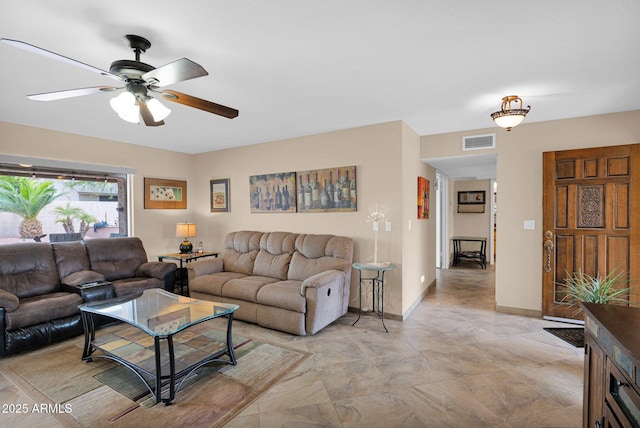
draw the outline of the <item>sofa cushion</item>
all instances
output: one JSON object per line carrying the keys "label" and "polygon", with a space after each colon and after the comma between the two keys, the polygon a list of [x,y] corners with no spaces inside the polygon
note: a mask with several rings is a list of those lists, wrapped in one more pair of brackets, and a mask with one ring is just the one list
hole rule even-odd
{"label": "sofa cushion", "polygon": [[126,237],[115,239],[97,239],[87,240],[85,244],[91,267],[91,269],[104,275],[107,281],[112,281],[127,278],[135,277],[136,269],[142,264],[147,262],[147,255],[145,251],[141,239],[134,237]]}
{"label": "sofa cushion", "polygon": [[12,330],[18,328],[26,327],[43,322],[51,320],[70,316],[79,313],[78,305],[82,304],[82,299],[80,295],[74,293],[56,292],[53,293],[20,299],[20,305],[15,311],[5,313],[5,326],[6,330]]}
{"label": "sofa cushion", "polygon": [[242,278],[229,280],[222,286],[222,296],[234,299],[237,299],[249,302],[257,303],[257,295],[260,289],[266,284],[277,281],[276,279],[267,277],[257,276],[246,276]]}
{"label": "sofa cushion", "polygon": [[113,281],[112,283],[116,296],[118,297],[140,293],[147,289],[154,288],[164,288],[164,281],[154,278],[146,278],[134,277]]}
{"label": "sofa cushion", "polygon": [[260,250],[256,257],[253,270],[254,275],[271,277],[283,280],[287,279],[287,275],[292,254],[295,249],[295,239],[299,235],[285,232],[273,232],[263,234],[260,241]]}
{"label": "sofa cushion", "polygon": [[84,244],[80,241],[75,242],[64,242],[51,244],[55,255],[55,259],[59,274],[61,280],[67,276],[75,272],[90,270],[90,264]]}
{"label": "sofa cushion", "polygon": [[200,292],[222,297],[222,288],[225,283],[230,280],[245,277],[248,275],[234,272],[220,272],[218,273],[201,276],[189,279],[189,292]]}
{"label": "sofa cushion", "polygon": [[61,284],[74,286],[96,281],[104,281],[105,277],[100,273],[90,270],[90,263],[85,246],[81,241],[76,242],[70,242],[56,243],[52,244]]}
{"label": "sofa cushion", "polygon": [[223,263],[225,271],[241,273],[248,275],[253,275],[254,262],[260,247],[261,232],[247,231],[240,231],[238,232],[232,232],[226,235],[225,240],[225,247],[222,253]]}
{"label": "sofa cushion", "polygon": [[51,244],[47,243],[28,242],[0,246],[0,287],[15,295],[20,299],[60,291],[60,282]]}
{"label": "sofa cushion", "polygon": [[301,295],[300,291],[301,285],[301,281],[293,280],[287,280],[264,285],[258,292],[257,297],[258,304],[281,308],[301,313],[306,313],[306,298]]}
{"label": "sofa cushion", "polygon": [[330,235],[308,235],[300,234],[296,240],[295,246],[296,250],[292,256],[288,275],[288,279],[290,279],[302,281],[318,273],[334,269],[349,273],[351,269],[352,256],[353,252],[353,241],[349,238]]}

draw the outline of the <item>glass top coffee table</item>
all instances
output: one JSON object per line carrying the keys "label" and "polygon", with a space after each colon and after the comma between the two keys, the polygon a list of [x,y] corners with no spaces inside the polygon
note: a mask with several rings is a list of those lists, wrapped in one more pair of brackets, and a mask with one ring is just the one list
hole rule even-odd
{"label": "glass top coffee table", "polygon": [[[144,383],[147,388],[154,396],[158,404],[161,400],[168,406],[187,378],[197,369],[213,361],[224,362],[232,365],[236,365],[236,357],[232,341],[232,323],[234,311],[238,309],[238,305],[228,304],[195,299],[177,295],[161,289],[148,289],[141,294],[79,305],[85,333],[85,340],[82,359],[89,362],[94,358],[105,358],[113,360],[132,370]],[[180,350],[181,358],[177,362],[173,336],[195,325],[219,317],[228,317],[226,332],[226,346],[222,349],[205,346]],[[153,339],[153,346],[145,347],[130,340],[125,336],[109,334],[96,338],[94,320],[95,315],[105,316],[125,322],[141,330]],[[162,391],[164,381],[165,386],[168,380],[168,391],[164,397]],[[176,388],[176,379],[181,379],[180,383]],[[226,354],[229,359],[222,359]],[[184,346],[181,342],[177,346]]]}

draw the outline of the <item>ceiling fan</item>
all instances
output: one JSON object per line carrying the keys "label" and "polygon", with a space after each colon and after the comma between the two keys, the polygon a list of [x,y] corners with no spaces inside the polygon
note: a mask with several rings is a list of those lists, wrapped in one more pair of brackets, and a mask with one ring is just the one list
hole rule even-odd
{"label": "ceiling fan", "polygon": [[40,101],[49,101],[107,92],[125,90],[110,101],[111,106],[123,120],[138,124],[140,115],[146,126],[157,126],[165,124],[163,120],[170,114],[170,110],[151,95],[158,96],[166,100],[216,114],[230,119],[238,116],[238,110],[175,91],[161,88],[183,81],[208,75],[207,71],[198,64],[186,58],[182,58],[157,68],[140,61],[140,55],[150,48],[151,44],[147,39],[136,35],[126,35],[125,38],[135,54],[135,60],[119,60],[112,62],[109,72],[21,41],[1,38],[0,42],[40,55],[74,65],[99,74],[110,77],[124,84],[120,87],[110,86],[99,86],[28,95],[27,98]]}

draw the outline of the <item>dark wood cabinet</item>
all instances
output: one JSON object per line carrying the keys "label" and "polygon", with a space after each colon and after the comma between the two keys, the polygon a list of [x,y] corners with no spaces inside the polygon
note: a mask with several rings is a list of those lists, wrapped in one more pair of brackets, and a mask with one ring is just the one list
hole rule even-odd
{"label": "dark wood cabinet", "polygon": [[585,356],[583,428],[600,428],[607,427],[640,428],[640,308],[633,308],[614,305],[603,305],[586,303],[582,305],[585,315]]}

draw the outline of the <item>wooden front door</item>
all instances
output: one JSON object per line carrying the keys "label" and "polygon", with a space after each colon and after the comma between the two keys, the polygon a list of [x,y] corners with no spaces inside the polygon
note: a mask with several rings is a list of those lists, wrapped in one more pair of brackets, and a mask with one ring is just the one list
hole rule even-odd
{"label": "wooden front door", "polygon": [[[563,302],[564,295],[562,287],[567,272],[571,274],[580,270],[592,276],[603,275],[617,268],[629,273],[630,284],[640,286],[640,182],[640,144],[550,152],[543,153],[543,258],[543,316],[550,317],[582,319],[582,313],[576,315],[576,308]],[[640,302],[640,295],[636,294],[630,297],[635,302]]]}

